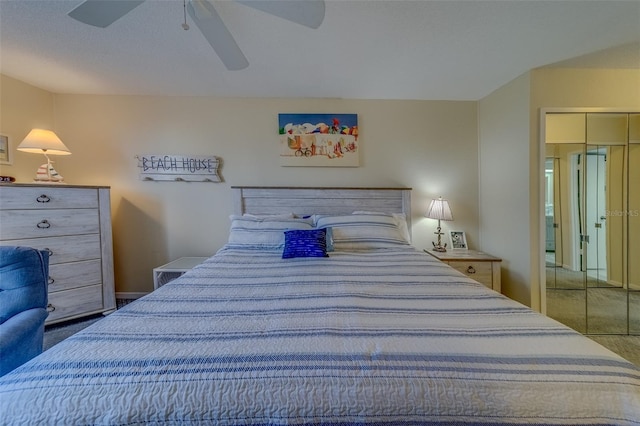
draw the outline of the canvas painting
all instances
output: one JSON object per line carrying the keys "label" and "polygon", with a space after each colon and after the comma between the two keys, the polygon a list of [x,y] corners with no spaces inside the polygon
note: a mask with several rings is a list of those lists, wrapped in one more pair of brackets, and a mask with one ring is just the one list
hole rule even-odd
{"label": "canvas painting", "polygon": [[0,164],[12,164],[10,144],[9,137],[6,135],[0,134]]}
{"label": "canvas painting", "polygon": [[279,114],[280,156],[282,166],[356,167],[359,165],[359,146],[357,114]]}

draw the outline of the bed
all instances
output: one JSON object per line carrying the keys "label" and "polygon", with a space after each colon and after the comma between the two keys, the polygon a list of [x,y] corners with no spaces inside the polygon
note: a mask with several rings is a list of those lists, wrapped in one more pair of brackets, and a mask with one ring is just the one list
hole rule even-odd
{"label": "bed", "polygon": [[236,205],[231,221],[229,241],[217,254],[179,278],[101,320],[0,379],[0,424],[130,425],[145,424],[286,425],[309,424],[336,425],[520,425],[640,425],[640,371],[630,363],[582,335],[479,284],[410,245],[410,189],[306,188],[265,188],[235,187]]}

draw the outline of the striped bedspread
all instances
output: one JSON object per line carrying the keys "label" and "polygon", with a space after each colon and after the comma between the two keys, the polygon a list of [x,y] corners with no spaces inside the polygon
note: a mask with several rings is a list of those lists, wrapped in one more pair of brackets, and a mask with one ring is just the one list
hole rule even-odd
{"label": "striped bedspread", "polygon": [[76,334],[0,380],[0,424],[111,425],[163,424],[268,425],[312,424],[335,425],[474,425],[481,424],[504,425],[526,424],[547,425],[640,425],[640,371],[603,347],[557,323],[482,286],[427,255],[410,248],[361,252],[332,252],[329,258],[281,259],[279,251],[241,251],[226,248],[185,275]]}

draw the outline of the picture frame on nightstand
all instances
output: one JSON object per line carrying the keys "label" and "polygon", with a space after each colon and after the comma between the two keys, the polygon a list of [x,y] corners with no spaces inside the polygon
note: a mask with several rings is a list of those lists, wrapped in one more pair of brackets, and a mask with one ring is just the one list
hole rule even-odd
{"label": "picture frame on nightstand", "polygon": [[451,250],[468,250],[468,246],[466,238],[466,235],[464,231],[450,230],[449,233],[449,237],[451,245]]}

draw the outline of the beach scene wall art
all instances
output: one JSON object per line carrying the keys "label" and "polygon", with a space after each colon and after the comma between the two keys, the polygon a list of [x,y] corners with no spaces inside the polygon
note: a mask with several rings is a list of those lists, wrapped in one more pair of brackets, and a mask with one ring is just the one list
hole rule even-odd
{"label": "beach scene wall art", "polygon": [[359,157],[360,143],[358,135],[358,123],[357,114],[283,113],[279,115],[280,160],[281,166],[323,167],[359,167]]}

